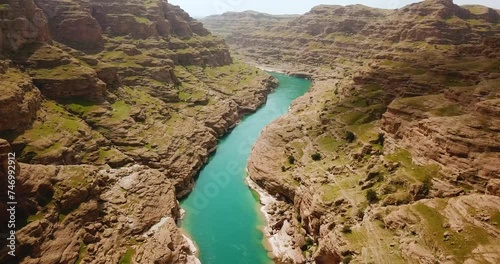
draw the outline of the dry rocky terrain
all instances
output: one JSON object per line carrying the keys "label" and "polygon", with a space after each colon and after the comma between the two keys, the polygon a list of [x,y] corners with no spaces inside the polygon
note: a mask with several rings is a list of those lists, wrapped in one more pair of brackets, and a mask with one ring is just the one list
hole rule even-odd
{"label": "dry rocky terrain", "polygon": [[[265,102],[266,96],[276,85],[275,81],[261,70],[233,60],[223,39],[214,36],[199,23],[178,7],[161,0],[0,0],[0,124],[1,234],[0,263],[197,263],[194,250],[177,225],[181,215],[177,199],[187,194],[193,185],[193,178],[215,148],[218,138],[230,129],[243,115],[252,111]],[[8,257],[3,234],[7,234],[6,195],[7,153],[12,151],[17,154],[17,261]]]}
{"label": "dry rocky terrain", "polygon": [[500,90],[500,15],[498,10],[476,5],[457,6],[450,0],[428,0],[395,10],[375,9],[360,5],[348,6],[318,6],[299,17],[278,17],[250,12],[222,14],[202,20],[206,27],[225,37],[232,51],[237,57],[255,65],[313,79],[311,91],[293,103],[290,112],[267,127],[253,148],[248,165],[249,177],[274,197],[263,202],[271,220],[266,230],[277,260],[286,263],[476,263],[500,263]]}

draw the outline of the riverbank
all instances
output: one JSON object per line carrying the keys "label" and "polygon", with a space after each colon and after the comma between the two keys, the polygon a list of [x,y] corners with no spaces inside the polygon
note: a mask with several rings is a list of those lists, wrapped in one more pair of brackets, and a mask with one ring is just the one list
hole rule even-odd
{"label": "riverbank", "polygon": [[[279,201],[256,183],[248,176],[246,179],[247,186],[259,195],[260,211],[265,218],[266,224],[262,231],[264,234],[264,239],[263,243],[273,259],[280,261],[286,259],[302,260],[302,254],[295,249],[294,248],[292,243],[294,238],[286,232],[277,232],[272,228],[271,223],[277,221],[275,214],[276,212],[275,208],[279,207]],[[287,226],[287,221],[282,224]]]}
{"label": "riverbank", "polygon": [[[181,223],[182,228],[188,233],[198,247],[200,262],[205,263],[235,263],[244,259],[249,263],[267,263],[272,262],[268,255],[268,250],[263,246],[264,236],[260,227],[264,226],[266,221],[256,212],[257,202],[245,181],[245,171],[249,155],[253,145],[263,129],[274,120],[287,112],[292,101],[301,96],[309,89],[311,82],[306,80],[280,74],[274,73],[271,74],[280,80],[280,85],[268,96],[266,104],[254,113],[247,116],[226,136],[219,141],[216,152],[200,173],[193,190],[188,197],[181,201],[181,206],[187,211]],[[284,248],[283,239],[277,239],[274,247]]]}

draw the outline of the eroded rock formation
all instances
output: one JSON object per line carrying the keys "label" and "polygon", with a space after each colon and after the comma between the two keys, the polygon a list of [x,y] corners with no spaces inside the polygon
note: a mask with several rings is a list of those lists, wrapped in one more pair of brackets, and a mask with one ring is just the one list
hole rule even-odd
{"label": "eroded rock formation", "polygon": [[[0,262],[45,263],[196,263],[195,250],[177,226],[181,214],[177,199],[187,194],[193,185],[193,177],[215,149],[218,138],[228,131],[244,114],[253,111],[265,101],[266,96],[277,83],[262,71],[232,59],[224,40],[214,36],[180,8],[161,0],[145,1],[132,0],[122,1],[60,1],[31,0],[27,1],[3,1],[0,5],[0,116],[1,197],[5,198],[6,153],[15,152],[19,163],[16,186],[18,201],[17,260],[9,259],[2,240]],[[5,210],[3,201],[1,233],[6,233]]]}

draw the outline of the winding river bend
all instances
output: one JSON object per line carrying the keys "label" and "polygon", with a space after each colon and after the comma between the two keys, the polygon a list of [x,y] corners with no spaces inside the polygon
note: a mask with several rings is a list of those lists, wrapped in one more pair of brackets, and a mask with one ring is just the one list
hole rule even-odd
{"label": "winding river bend", "polygon": [[279,85],[273,93],[268,96],[267,103],[256,112],[246,117],[226,136],[220,140],[216,152],[202,170],[191,194],[180,203],[186,213],[181,225],[198,246],[200,260],[203,264],[242,263],[256,264],[272,262],[263,244],[263,234],[261,230],[265,223],[259,210],[258,197],[245,183],[246,174],[245,169],[252,146],[257,139],[261,130],[271,122],[287,112],[290,104],[293,100],[305,93],[311,85],[310,81],[281,74],[272,73],[279,81]]}

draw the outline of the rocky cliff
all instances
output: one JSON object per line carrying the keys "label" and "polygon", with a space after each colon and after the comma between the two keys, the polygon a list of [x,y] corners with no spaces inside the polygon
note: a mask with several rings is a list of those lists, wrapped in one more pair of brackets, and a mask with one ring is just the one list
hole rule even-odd
{"label": "rocky cliff", "polygon": [[[244,60],[264,68],[279,70],[314,80],[311,91],[294,102],[289,113],[266,128],[253,148],[248,167],[250,178],[274,197],[262,201],[270,218],[266,231],[277,259],[286,263],[350,263],[499,263],[498,245],[500,241],[499,216],[500,147],[498,143],[500,64],[498,10],[480,6],[457,6],[450,0],[429,0],[394,10],[382,10],[359,5],[349,6],[318,6],[302,16],[283,21],[266,18],[266,24],[250,31],[247,21],[241,26],[235,14],[204,20],[208,28],[219,28],[221,21],[232,26],[223,33],[231,47]],[[245,19],[249,19],[247,14],[240,14]]]}
{"label": "rocky cliff", "polygon": [[[9,151],[17,155],[17,259],[9,258],[2,240],[0,263],[197,263],[193,249],[177,226],[181,214],[177,199],[187,194],[193,184],[193,178],[215,148],[217,140],[245,114],[254,110],[263,102],[276,83],[264,72],[240,62],[234,62],[223,40],[210,34],[203,26],[178,7],[165,1],[53,0],[0,0],[0,152],[3,165]],[[6,205],[1,202],[1,233],[6,233]],[[2,181],[1,201],[6,201],[6,183]],[[2,164],[1,179],[8,173]]]}

